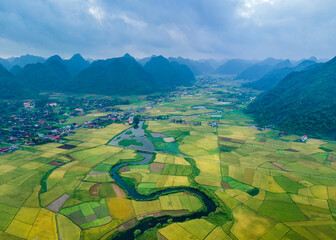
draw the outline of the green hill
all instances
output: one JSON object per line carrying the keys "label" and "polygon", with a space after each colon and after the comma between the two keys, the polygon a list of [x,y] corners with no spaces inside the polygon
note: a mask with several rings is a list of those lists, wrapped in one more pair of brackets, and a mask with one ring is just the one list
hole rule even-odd
{"label": "green hill", "polygon": [[171,62],[175,62],[188,66],[191,71],[192,71],[194,75],[199,75],[212,73],[214,70],[214,69],[208,61],[204,60],[196,60],[188,59],[180,57],[176,58],[171,57],[167,59]]}
{"label": "green hill", "polygon": [[[29,92],[38,93],[43,91],[58,92],[92,93],[104,95],[135,94],[143,94],[150,93],[154,91],[165,91],[183,85],[188,86],[195,80],[194,75],[187,66],[176,62],[170,62],[166,59],[162,57],[153,57],[144,67],[128,54],[122,57],[96,61],[91,64],[87,61],[83,59],[81,55],[75,54],[70,60],[63,60],[60,56],[56,55],[49,58],[43,63],[28,64],[22,69],[18,66],[12,69],[15,76],[2,67],[3,74],[2,79],[11,79],[8,83],[4,80],[3,84],[11,84],[15,82],[20,85],[24,86]],[[9,89],[14,89],[11,87],[6,87],[8,93],[3,96],[11,95]]]}
{"label": "green hill", "polygon": [[281,81],[276,87],[257,98],[257,99],[247,107],[247,112],[253,114],[257,122],[261,125],[273,125],[283,130],[300,134],[308,134],[316,136],[320,136],[336,138],[336,61],[336,57],[328,62],[317,66],[314,68],[298,72],[292,72]]}
{"label": "green hill", "polygon": [[77,74],[90,66],[90,63],[84,59],[81,55],[77,53],[78,54],[73,55],[69,60],[65,60],[64,63],[65,67],[66,66],[68,72],[73,76],[77,75]]}
{"label": "green hill", "polygon": [[62,89],[63,89],[65,83],[57,73],[55,73],[55,69],[53,70],[49,67],[41,63],[37,63],[35,64],[29,64],[24,67],[17,75],[17,77],[21,83],[22,83],[30,90],[32,90],[36,92],[45,91],[58,91]]}
{"label": "green hill", "polygon": [[254,64],[250,61],[239,59],[231,59],[226,62],[218,67],[215,71],[214,73],[219,74],[239,74],[245,70],[253,65]]}
{"label": "green hill", "polygon": [[268,90],[274,87],[285,77],[290,73],[294,71],[301,71],[308,67],[312,66],[312,65],[316,64],[316,62],[310,61],[304,61],[295,67],[288,67],[288,66],[281,68],[277,68],[271,71],[261,78],[259,80],[252,82],[244,84],[244,87],[247,87],[252,88],[258,90]]}
{"label": "green hill", "polygon": [[6,69],[1,65],[0,66],[0,97],[1,99],[5,99],[20,98],[28,95],[28,91],[26,91],[21,83],[16,79],[14,75],[13,75]]}
{"label": "green hill", "polygon": [[194,75],[191,71],[186,65],[180,64],[176,62],[170,62],[165,58],[161,56],[156,57],[152,57],[151,60],[146,63],[144,67],[146,71],[147,71],[153,76],[156,81],[156,86],[160,89],[171,89],[178,86],[190,86],[195,79]]}
{"label": "green hill", "polygon": [[261,78],[273,70],[279,68],[288,67],[291,61],[271,58],[268,58],[263,61],[258,63],[257,63],[246,69],[238,75],[235,79],[239,79],[238,80],[242,79],[246,80],[255,81]]}
{"label": "green hill", "polygon": [[74,79],[70,85],[69,89],[70,91],[87,93],[106,94],[126,94],[147,93],[153,91],[155,88],[155,79],[147,72],[143,68],[136,60],[128,55],[123,57],[97,61],[92,63],[90,67],[80,72]]}

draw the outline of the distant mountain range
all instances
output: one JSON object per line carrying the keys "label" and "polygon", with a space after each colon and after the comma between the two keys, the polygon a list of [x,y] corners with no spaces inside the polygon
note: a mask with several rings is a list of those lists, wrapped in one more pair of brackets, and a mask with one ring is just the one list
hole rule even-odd
{"label": "distant mountain range", "polygon": [[305,60],[298,65],[291,68],[291,64],[287,64],[283,63],[276,65],[279,66],[285,66],[281,68],[276,68],[267,73],[262,77],[259,80],[245,84],[242,86],[252,88],[258,90],[268,90],[274,87],[285,77],[290,73],[294,71],[300,71],[304,70],[304,69],[316,64],[316,62],[308,60]]}
{"label": "distant mountain range", "polygon": [[[336,57],[327,63],[311,65],[300,71],[295,71],[288,74],[276,87],[261,95],[252,103],[247,107],[247,112],[253,114],[257,122],[262,125],[273,125],[278,127],[285,131],[301,134],[310,134],[317,137],[324,136],[334,138],[336,137],[336,61]],[[308,64],[308,62],[302,62],[298,67],[299,70],[302,65]]]}
{"label": "distant mountain range", "polygon": [[[205,60],[194,60],[186,58],[179,57],[175,58],[173,57],[169,57],[168,60],[170,62],[175,62],[188,66],[189,68],[195,76],[205,74],[210,74],[214,72],[217,61]],[[153,58],[158,57],[154,55],[152,57],[148,57],[140,59],[138,59],[138,62],[143,66]]]}
{"label": "distant mountain range", "polygon": [[18,96],[26,96],[28,93],[25,88],[24,88],[22,83],[19,82],[13,74],[12,74],[6,69],[1,65],[0,66],[0,98],[6,99],[10,99],[15,98]]}
{"label": "distant mountain range", "polygon": [[263,61],[257,63],[246,69],[238,75],[235,79],[239,80],[240,79],[246,80],[255,81],[261,78],[271,71],[278,68],[289,67],[291,66],[291,62],[289,60],[285,60],[270,58],[268,58]]}
{"label": "distant mountain range", "polygon": [[161,56],[151,58],[144,66],[138,63],[133,57],[128,54],[122,57],[95,61],[91,63],[87,61],[79,54],[75,54],[71,59],[63,60],[58,54],[47,59],[42,63],[40,62],[27,64],[22,69],[18,64],[11,68],[10,71],[1,66],[0,82],[3,87],[1,92],[5,93],[2,97],[14,96],[13,86],[17,85],[22,91],[18,96],[27,92],[34,94],[44,91],[57,91],[70,92],[91,93],[108,95],[113,94],[134,94],[147,93],[155,91],[165,91],[182,85],[189,86],[195,80],[194,75],[187,66],[176,62],[171,62]]}
{"label": "distant mountain range", "polygon": [[226,62],[218,67],[214,72],[216,74],[239,74],[241,73],[248,68],[254,65],[255,62],[253,61],[244,60],[240,59],[231,59]]}
{"label": "distant mountain range", "polygon": [[70,84],[69,90],[70,89],[76,92],[104,94],[128,94],[147,93],[155,90],[155,78],[150,74],[132,57],[127,54],[123,57],[96,61],[91,64],[90,67],[79,73]]}
{"label": "distant mountain range", "polygon": [[4,59],[0,58],[0,64],[5,68],[8,70],[9,70],[15,66],[18,66],[22,68],[26,65],[29,64],[39,63],[43,63],[45,60],[43,57],[35,56],[27,54],[27,55],[22,56],[18,57],[13,57],[6,59]]}
{"label": "distant mountain range", "polygon": [[213,73],[215,69],[214,68],[211,62],[207,60],[202,60],[194,61],[196,60],[187,59],[180,57],[176,58],[169,58],[167,59],[171,62],[175,62],[188,66],[193,73],[195,75],[199,75]]}
{"label": "distant mountain range", "polygon": [[148,62],[144,65],[145,70],[149,72],[155,79],[156,87],[158,88],[167,89],[171,88],[171,86],[175,87],[184,85],[185,86],[190,86],[193,81],[195,80],[194,75],[191,70],[188,66],[174,61],[170,61],[162,56],[157,56],[159,57],[154,57]]}

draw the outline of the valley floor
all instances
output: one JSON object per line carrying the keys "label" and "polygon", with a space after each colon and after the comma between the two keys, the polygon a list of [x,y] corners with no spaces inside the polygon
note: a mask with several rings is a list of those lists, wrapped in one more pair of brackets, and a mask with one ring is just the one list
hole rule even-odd
{"label": "valley floor", "polygon": [[[336,143],[309,138],[305,143],[296,141],[300,136],[286,135],[274,130],[258,131],[250,117],[241,111],[256,93],[246,91],[225,81],[215,85],[204,85],[194,89],[188,89],[172,102],[165,102],[143,113],[145,118],[169,114],[169,119],[141,121],[138,130],[124,124],[113,124],[101,129],[79,129],[63,142],[23,148],[12,153],[0,156],[0,239],[109,239],[128,229],[138,239],[227,239],[336,239]],[[158,196],[150,200],[130,199],[128,193],[111,176],[111,169],[118,164],[140,161],[144,158],[137,150],[145,150],[153,154],[153,159],[146,164],[137,165],[127,164],[118,170],[122,180],[142,195],[150,195],[160,190],[179,188],[195,188],[206,194],[216,205],[216,210],[205,217],[193,218],[193,214],[205,210],[204,202],[196,195],[185,190]],[[134,226],[148,217],[158,217],[167,215],[172,217],[167,223],[155,225],[145,232],[138,230]],[[173,221],[178,216],[191,216],[183,222]]]}

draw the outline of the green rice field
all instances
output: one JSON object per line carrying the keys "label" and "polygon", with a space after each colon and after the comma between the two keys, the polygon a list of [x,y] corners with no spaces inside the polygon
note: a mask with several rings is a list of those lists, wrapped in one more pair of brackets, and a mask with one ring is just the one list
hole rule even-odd
{"label": "green rice field", "polygon": [[[293,135],[279,136],[280,131],[272,129],[260,131],[253,125],[253,120],[243,112],[244,104],[237,98],[226,99],[233,104],[229,106],[216,104],[220,96],[217,88],[210,86],[196,92],[176,97],[175,101],[163,103],[142,114],[147,116],[172,115],[183,115],[189,123],[172,123],[171,119],[146,121],[146,134],[154,145],[154,159],[149,164],[125,166],[119,170],[119,175],[139,193],[146,195],[168,188],[179,187],[191,187],[200,189],[215,202],[217,210],[206,217],[178,222],[168,222],[139,235],[136,239],[205,239],[242,240],[261,239],[265,240],[327,239],[336,239],[336,142],[310,138],[304,143],[295,141],[301,137]],[[120,140],[121,147],[106,145],[110,140],[130,127],[123,124],[112,124],[102,129],[80,129],[65,139],[65,143],[76,147],[69,149],[60,148],[64,143],[52,143],[31,147],[26,147],[9,154],[0,155],[0,239],[107,239],[117,233],[135,225],[144,218],[162,216],[182,216],[199,211],[205,206],[197,196],[182,191],[161,196],[149,201],[140,201],[129,198],[127,194],[110,175],[111,168],[120,162],[134,162],[143,158],[130,146],[140,144],[134,140]],[[175,142],[165,142],[163,137],[152,137],[152,132],[173,138]],[[88,116],[70,120],[66,123],[84,121],[96,116]],[[221,91],[239,91],[224,84],[220,86]],[[189,115],[221,111],[215,114],[191,116]],[[208,126],[211,121],[219,121],[216,127]],[[205,108],[193,108],[193,106],[204,106]]]}

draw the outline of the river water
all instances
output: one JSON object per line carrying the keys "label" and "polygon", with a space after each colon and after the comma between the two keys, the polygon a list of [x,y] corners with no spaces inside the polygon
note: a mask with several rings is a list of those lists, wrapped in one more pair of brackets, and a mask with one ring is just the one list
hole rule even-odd
{"label": "river water", "polygon": [[134,165],[139,165],[148,164],[152,162],[153,154],[149,153],[139,152],[139,154],[145,158],[139,162],[130,162],[118,164],[113,167],[110,172],[111,176],[120,187],[127,192],[130,197],[135,200],[142,201],[148,201],[156,199],[160,196],[182,191],[187,192],[196,196],[201,200],[206,207],[206,209],[186,216],[161,216],[163,217],[145,219],[135,226],[123,232],[121,232],[116,236],[113,237],[113,239],[121,240],[130,239],[134,239],[134,230],[139,229],[143,232],[148,229],[155,227],[159,223],[163,224],[167,223],[168,219],[172,219],[172,222],[182,222],[188,219],[198,219],[204,216],[208,215],[216,210],[216,205],[209,197],[199,190],[194,188],[186,187],[179,187],[169,188],[162,190],[156,192],[149,195],[144,195],[140,194],[132,187],[126,184],[122,179],[119,174],[119,169],[125,166]]}
{"label": "river water", "polygon": [[[153,160],[154,145],[153,144],[146,135],[144,130],[142,127],[145,122],[141,121],[137,129],[131,128],[117,136],[118,140],[113,139],[109,144],[112,145],[119,146],[118,142],[124,139],[131,139],[130,135],[139,142],[143,143],[143,146],[136,146],[132,145],[128,147],[137,150],[144,159],[140,161],[128,162],[118,164],[113,167],[110,172],[110,175],[121,188],[128,193],[128,196],[135,200],[142,201],[148,201],[156,199],[160,196],[183,191],[195,195],[202,201],[206,208],[198,212],[196,212],[186,216],[163,216],[155,218],[151,217],[140,221],[137,225],[123,232],[120,232],[115,236],[109,238],[112,239],[122,240],[129,239],[134,239],[134,230],[139,229],[143,232],[148,229],[155,227],[158,223],[165,224],[170,218],[174,222],[182,222],[188,219],[197,219],[208,215],[216,210],[216,205],[209,197],[199,190],[191,187],[177,187],[164,189],[148,195],[139,194],[134,187],[127,185],[119,175],[119,169],[125,166],[136,165],[143,165],[151,163]],[[126,134],[127,131],[132,131],[132,134]]]}

